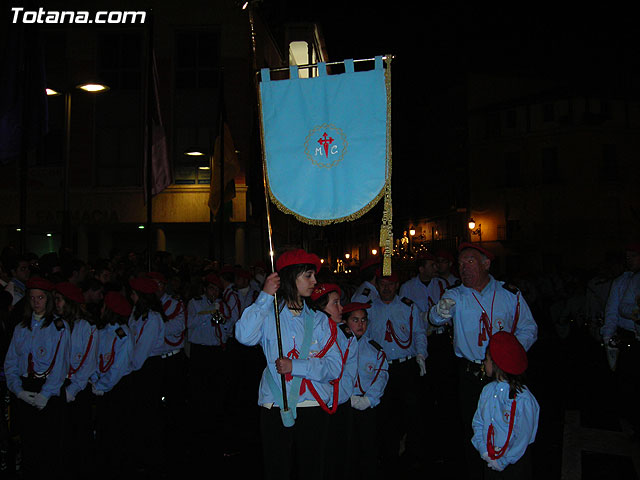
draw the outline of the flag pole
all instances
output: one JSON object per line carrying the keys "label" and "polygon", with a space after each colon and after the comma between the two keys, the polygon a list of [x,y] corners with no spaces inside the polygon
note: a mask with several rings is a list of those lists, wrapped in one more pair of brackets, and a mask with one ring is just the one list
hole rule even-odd
{"label": "flag pole", "polygon": [[147,29],[147,46],[146,51],[147,57],[147,61],[145,77],[145,124],[146,136],[145,177],[144,181],[146,184],[145,194],[146,212],[146,233],[147,267],[150,272],[152,268],[152,227],[153,209],[152,205],[153,189],[153,171],[152,156],[153,142],[152,97],[153,65],[153,15],[151,11],[149,25]]}
{"label": "flag pole", "polygon": [[[272,234],[272,230],[267,180],[266,163],[263,158],[262,164],[263,180],[265,203],[270,260],[272,273],[275,272],[274,253]],[[251,46],[253,67],[253,71],[257,73],[256,52],[256,36],[254,18],[253,2],[250,1],[248,6],[249,20],[251,31]],[[277,292],[274,292],[274,308],[276,327],[278,354],[279,359],[284,357],[283,351],[279,312],[277,296]],[[287,396],[285,375],[281,373],[281,383],[283,402],[281,414],[283,419],[290,413]],[[262,135],[262,123],[260,111],[258,114],[258,122],[260,126],[260,137],[262,148],[262,152],[264,152],[264,145]],[[254,79],[258,101],[258,105],[260,105],[260,92],[256,75]]]}

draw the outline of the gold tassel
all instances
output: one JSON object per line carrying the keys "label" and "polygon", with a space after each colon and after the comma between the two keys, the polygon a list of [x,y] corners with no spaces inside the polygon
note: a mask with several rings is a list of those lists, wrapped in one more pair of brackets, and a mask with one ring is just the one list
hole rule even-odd
{"label": "gold tassel", "polygon": [[387,93],[387,111],[386,154],[386,181],[384,189],[384,208],[380,232],[380,246],[383,252],[383,275],[387,276],[391,275],[391,261],[393,250],[392,210],[391,183],[392,159],[391,136],[391,55],[386,56],[385,82]]}

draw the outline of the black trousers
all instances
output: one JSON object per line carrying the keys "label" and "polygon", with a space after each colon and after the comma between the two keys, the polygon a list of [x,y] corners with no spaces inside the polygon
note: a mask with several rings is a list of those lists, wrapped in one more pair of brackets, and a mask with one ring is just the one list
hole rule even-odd
{"label": "black trousers", "polygon": [[348,470],[345,466],[345,462],[349,462],[352,460],[346,456],[347,448],[352,442],[351,433],[352,421],[351,421],[353,409],[350,404],[350,399],[338,406],[334,414],[328,416],[328,426],[327,430],[325,479],[330,480],[338,480],[350,478],[348,475]]}
{"label": "black trousers", "polygon": [[[324,480],[325,450],[328,422],[328,414],[319,407],[308,407],[298,408],[295,425],[291,427],[284,427],[281,420],[280,409],[276,407],[269,409],[260,407],[260,420],[265,480]],[[345,448],[342,444],[336,448]]]}
{"label": "black trousers", "polygon": [[419,376],[419,368],[414,358],[404,362],[390,363],[389,368],[389,379],[379,406],[379,416],[382,438],[381,455],[385,467],[394,468],[399,457],[400,443],[403,436],[407,435],[406,442],[406,449],[411,451],[417,440],[417,433],[420,429],[419,420],[419,413],[421,385],[425,378]]}
{"label": "black trousers", "polygon": [[481,391],[488,382],[481,374],[480,365],[462,358],[458,358],[458,402],[460,411],[461,429],[462,434],[460,447],[464,453],[465,461],[467,467],[466,478],[471,479],[477,479],[481,478],[484,463],[479,454],[470,441],[473,436],[472,422],[478,403]]}
{"label": "black trousers", "polygon": [[132,393],[131,381],[132,377],[128,375],[122,378],[110,391],[101,396],[96,398],[95,421],[96,438],[95,447],[96,471],[100,478],[117,478],[127,473],[127,452],[131,452],[135,445],[128,441],[132,436],[132,422],[134,418],[130,416]]}
{"label": "black trousers", "polygon": [[382,478],[379,466],[380,459],[379,458],[381,436],[379,431],[378,418],[379,409],[377,408],[368,408],[361,411],[353,409],[351,416],[351,439],[348,450],[349,478],[356,480],[374,480]]}
{"label": "black trousers", "polygon": [[[93,453],[93,439],[94,421],[93,410],[95,397],[91,391],[89,383],[82,391],[78,392],[73,402],[66,404],[66,395],[63,387],[61,401],[64,405],[65,420],[63,446],[65,452],[73,452],[73,454],[67,453],[64,457],[65,470],[70,478],[83,478],[93,473],[92,457]],[[66,380],[65,387],[69,384]]]}
{"label": "black trousers", "polygon": [[155,470],[162,469],[165,458],[163,454],[163,434],[165,430],[165,420],[162,403],[162,359],[157,355],[146,359],[141,369],[130,374],[131,387],[132,417],[130,418],[132,447],[130,451],[140,452],[132,459],[135,466],[149,470]]}
{"label": "black trousers", "polygon": [[[22,456],[23,479],[48,478],[58,477],[62,475],[62,446],[64,421],[63,406],[60,396],[54,396],[50,397],[44,409],[40,410],[19,399],[12,394],[11,399],[12,411],[16,414],[13,418],[20,436]],[[41,389],[46,379],[36,379],[22,378],[22,386],[24,390],[39,393]]]}

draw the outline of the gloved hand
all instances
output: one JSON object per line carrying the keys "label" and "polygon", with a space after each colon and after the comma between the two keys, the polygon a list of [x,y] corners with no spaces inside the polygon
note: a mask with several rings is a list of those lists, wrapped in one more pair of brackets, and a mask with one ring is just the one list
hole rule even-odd
{"label": "gloved hand", "polygon": [[94,384],[93,386],[92,384],[92,393],[97,396],[103,396],[104,394],[104,392],[96,389]]}
{"label": "gloved hand", "polygon": [[20,399],[24,401],[30,405],[34,406],[34,399],[37,393],[28,391],[22,390],[24,391],[19,392],[17,396]]}
{"label": "gloved hand", "polygon": [[358,410],[364,410],[370,407],[371,403],[369,399],[365,396],[361,396],[353,395],[350,399],[352,407]]}
{"label": "gloved hand", "polygon": [[66,388],[65,391],[66,399],[67,403],[70,403],[74,401],[75,400],[75,396],[70,393],[68,388]]}
{"label": "gloved hand", "polygon": [[496,460],[493,460],[489,459],[487,463],[489,468],[490,468],[496,471],[503,471],[504,468],[500,466],[499,465]]}
{"label": "gloved hand", "polygon": [[420,376],[424,376],[426,374],[426,370],[425,359],[423,355],[419,354],[416,358],[416,361],[419,367],[419,374]]}
{"label": "gloved hand", "polygon": [[44,409],[48,401],[48,397],[46,397],[40,393],[37,393],[34,398],[34,406],[40,410]]}
{"label": "gloved hand", "polygon": [[455,305],[455,300],[447,298],[442,298],[436,305],[436,312],[440,317],[448,319],[452,317],[452,310]]}
{"label": "gloved hand", "polygon": [[481,458],[487,462],[491,461],[490,456],[489,458],[488,452],[483,452],[485,453],[481,454]]}

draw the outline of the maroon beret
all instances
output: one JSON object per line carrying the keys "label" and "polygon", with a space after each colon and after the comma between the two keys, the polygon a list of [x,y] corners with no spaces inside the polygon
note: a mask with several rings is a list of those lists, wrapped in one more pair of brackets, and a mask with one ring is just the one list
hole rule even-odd
{"label": "maroon beret", "polygon": [[458,250],[460,252],[462,252],[462,250],[470,248],[478,251],[487,257],[491,261],[495,259],[495,255],[493,253],[486,249],[475,243],[465,242],[464,242],[459,245]]}
{"label": "maroon beret", "polygon": [[70,282],[62,282],[55,285],[55,290],[63,296],[79,304],[86,303],[81,289],[72,283]]}
{"label": "maroon beret", "polygon": [[41,277],[32,277],[27,281],[26,286],[27,289],[37,289],[47,291],[52,291],[56,288],[54,284],[48,280]]}
{"label": "maroon beret", "polygon": [[389,275],[387,276],[383,275],[383,270],[379,268],[376,272],[376,276],[378,279],[382,279],[387,280],[393,282],[399,282],[399,278],[398,274],[394,271]]}
{"label": "maroon beret", "polygon": [[251,273],[249,270],[241,269],[237,269],[236,272],[235,272],[238,277],[242,278],[251,279],[252,277]]}
{"label": "maroon beret", "polygon": [[510,374],[517,375],[524,373],[528,365],[527,355],[524,348],[513,334],[505,331],[500,331],[491,336],[488,347],[491,357],[496,365],[505,372]]}
{"label": "maroon beret", "polygon": [[381,262],[381,258],[377,256],[373,256],[371,257],[361,264],[360,269],[361,271],[369,267],[380,264]]}
{"label": "maroon beret", "polygon": [[160,272],[147,272],[146,277],[157,281],[166,284],[167,280],[165,276]]}
{"label": "maroon beret", "polygon": [[317,273],[321,268],[322,264],[319,257],[315,254],[309,253],[302,249],[297,249],[291,250],[285,252],[280,255],[276,262],[276,271],[279,271],[286,267],[291,265],[310,264],[315,266]]}
{"label": "maroon beret", "polygon": [[158,291],[158,285],[155,280],[145,277],[136,277],[129,280],[129,283],[132,289],[136,291],[141,293],[150,294],[154,293]]}
{"label": "maroon beret", "polygon": [[437,261],[436,256],[428,252],[422,252],[418,254],[418,260],[430,260],[435,262]]}
{"label": "maroon beret", "polygon": [[456,261],[452,253],[447,250],[443,249],[436,251],[435,257],[440,258],[444,258],[452,262]]}
{"label": "maroon beret", "polygon": [[627,245],[626,244],[625,251],[630,251],[638,253],[640,253],[640,243],[631,243]]}
{"label": "maroon beret", "polygon": [[213,273],[211,273],[206,276],[205,275],[204,281],[205,285],[208,284],[212,284],[216,286],[220,289],[222,289],[223,285],[222,281],[219,276]]}
{"label": "maroon beret", "polygon": [[365,310],[371,307],[371,304],[367,303],[356,302],[352,302],[344,306],[343,309],[342,313],[344,314],[359,310]]}
{"label": "maroon beret", "polygon": [[131,305],[124,296],[117,292],[113,291],[108,291],[104,298],[104,302],[107,308],[120,315],[124,317],[128,317],[131,313],[132,309]]}
{"label": "maroon beret", "polygon": [[311,295],[311,300],[315,301],[324,295],[328,295],[331,292],[337,292],[340,297],[341,295],[341,290],[339,286],[335,284],[325,283],[320,284],[316,285]]}

